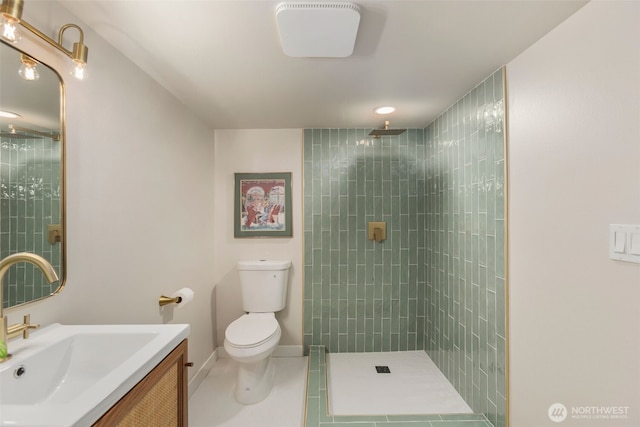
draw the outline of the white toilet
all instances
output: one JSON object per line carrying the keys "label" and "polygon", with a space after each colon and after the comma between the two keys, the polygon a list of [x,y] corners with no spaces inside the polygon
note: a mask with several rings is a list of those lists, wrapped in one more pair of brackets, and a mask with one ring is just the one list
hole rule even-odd
{"label": "white toilet", "polygon": [[241,286],[243,310],[247,312],[228,326],[225,332],[224,348],[228,355],[238,363],[235,399],[242,404],[252,404],[260,402],[268,396],[272,388],[275,374],[270,357],[278,344],[281,336],[281,330],[274,313],[285,308],[290,261],[260,260],[258,261],[240,261],[237,266]]}

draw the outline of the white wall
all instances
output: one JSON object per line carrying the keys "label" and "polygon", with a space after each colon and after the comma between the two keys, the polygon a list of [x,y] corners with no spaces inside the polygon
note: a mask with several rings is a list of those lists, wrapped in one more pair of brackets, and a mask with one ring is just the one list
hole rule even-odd
{"label": "white wall", "polygon": [[[114,323],[190,323],[189,359],[196,364],[190,372],[191,377],[214,350],[212,307],[213,269],[213,172],[214,156],[213,131],[197,119],[154,81],[85,26],[85,42],[89,48],[89,80],[82,83],[66,77],[67,131],[67,287],[56,297],[8,311],[10,323],[17,322],[25,312],[31,313],[33,321],[45,325],[55,322],[78,324]],[[28,1],[25,5],[24,18],[47,34],[56,34],[60,26],[68,22],[83,24],[56,3]],[[171,310],[159,311],[158,296],[186,286],[191,287],[196,293],[195,301],[171,316]],[[20,48],[61,70],[69,62],[59,53],[43,48],[44,44],[26,38],[20,44]]]}
{"label": "white wall", "polygon": [[[237,260],[266,259],[290,259],[292,263],[289,278],[287,307],[276,315],[283,332],[280,345],[287,346],[302,346],[302,308],[303,270],[302,247],[303,236],[302,227],[302,160],[303,140],[301,128],[284,130],[215,130],[215,226],[216,230],[214,270],[216,274],[217,324],[217,339],[219,347],[223,345],[225,328],[243,313],[236,266]],[[234,174],[245,172],[292,172],[293,238],[234,238]]]}
{"label": "white wall", "polygon": [[508,64],[509,140],[509,171],[510,379],[511,427],[538,427],[556,425],[546,414],[550,405],[561,402],[570,411],[584,407],[629,407],[627,419],[565,419],[562,426],[640,426],[640,265],[612,261],[608,256],[609,223],[640,224],[640,3],[593,1]]}
{"label": "white wall", "polygon": [[[12,324],[28,311],[38,323],[191,323],[190,354],[198,369],[215,347],[213,325],[217,318],[218,346],[222,343],[226,326],[241,313],[234,266],[238,259],[288,257],[293,261],[287,309],[278,315],[284,333],[281,345],[302,345],[302,201],[295,198],[302,193],[302,132],[298,130],[215,131],[215,154],[212,132],[141,71],[85,27],[85,40],[90,49],[90,79],[82,84],[67,78],[67,193],[68,276],[66,289],[57,297],[6,312]],[[639,2],[591,2],[508,65],[510,194],[509,223],[511,427],[556,425],[546,416],[549,405],[558,402],[571,406],[630,406],[629,419],[610,423],[620,427],[640,424],[640,266],[611,261],[607,253],[609,223],[640,223],[640,87]],[[289,171],[293,172],[294,238],[279,239],[233,239],[233,172]],[[66,22],[79,22],[54,3],[30,1],[25,6],[25,19],[52,35]],[[188,285],[196,291],[196,301],[170,319],[158,310],[157,296]],[[28,39],[20,47],[60,69],[67,61]],[[602,426],[602,420],[568,420],[561,425]]]}

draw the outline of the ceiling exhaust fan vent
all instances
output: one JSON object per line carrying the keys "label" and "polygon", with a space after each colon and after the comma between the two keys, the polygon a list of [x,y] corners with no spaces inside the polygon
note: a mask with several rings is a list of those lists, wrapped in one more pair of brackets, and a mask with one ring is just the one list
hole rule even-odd
{"label": "ceiling exhaust fan vent", "polygon": [[276,18],[283,51],[289,57],[305,57],[344,58],[352,55],[354,48],[360,20],[360,9],[357,4],[349,2],[327,2],[309,3],[284,2],[276,5]]}

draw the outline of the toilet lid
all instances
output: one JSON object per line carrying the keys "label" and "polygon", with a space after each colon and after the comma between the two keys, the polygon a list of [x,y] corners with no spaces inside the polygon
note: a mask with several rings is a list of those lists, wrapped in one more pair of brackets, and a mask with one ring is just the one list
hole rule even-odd
{"label": "toilet lid", "polygon": [[258,345],[269,339],[275,334],[279,326],[277,321],[273,315],[265,316],[251,314],[249,315],[244,315],[232,322],[225,331],[225,338],[233,345],[237,347],[253,347]]}

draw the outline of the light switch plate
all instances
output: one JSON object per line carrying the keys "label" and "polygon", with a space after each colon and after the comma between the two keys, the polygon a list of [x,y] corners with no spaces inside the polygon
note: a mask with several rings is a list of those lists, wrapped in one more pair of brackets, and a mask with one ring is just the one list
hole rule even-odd
{"label": "light switch plate", "polygon": [[614,252],[624,254],[626,251],[626,232],[624,231],[615,231],[613,236],[614,240]]}
{"label": "light switch plate", "polygon": [[640,232],[631,232],[629,235],[629,252],[631,255],[635,255],[640,256]]}
{"label": "light switch plate", "polygon": [[640,264],[640,225],[610,224],[610,243],[609,248],[610,258],[619,261],[638,263]]}

